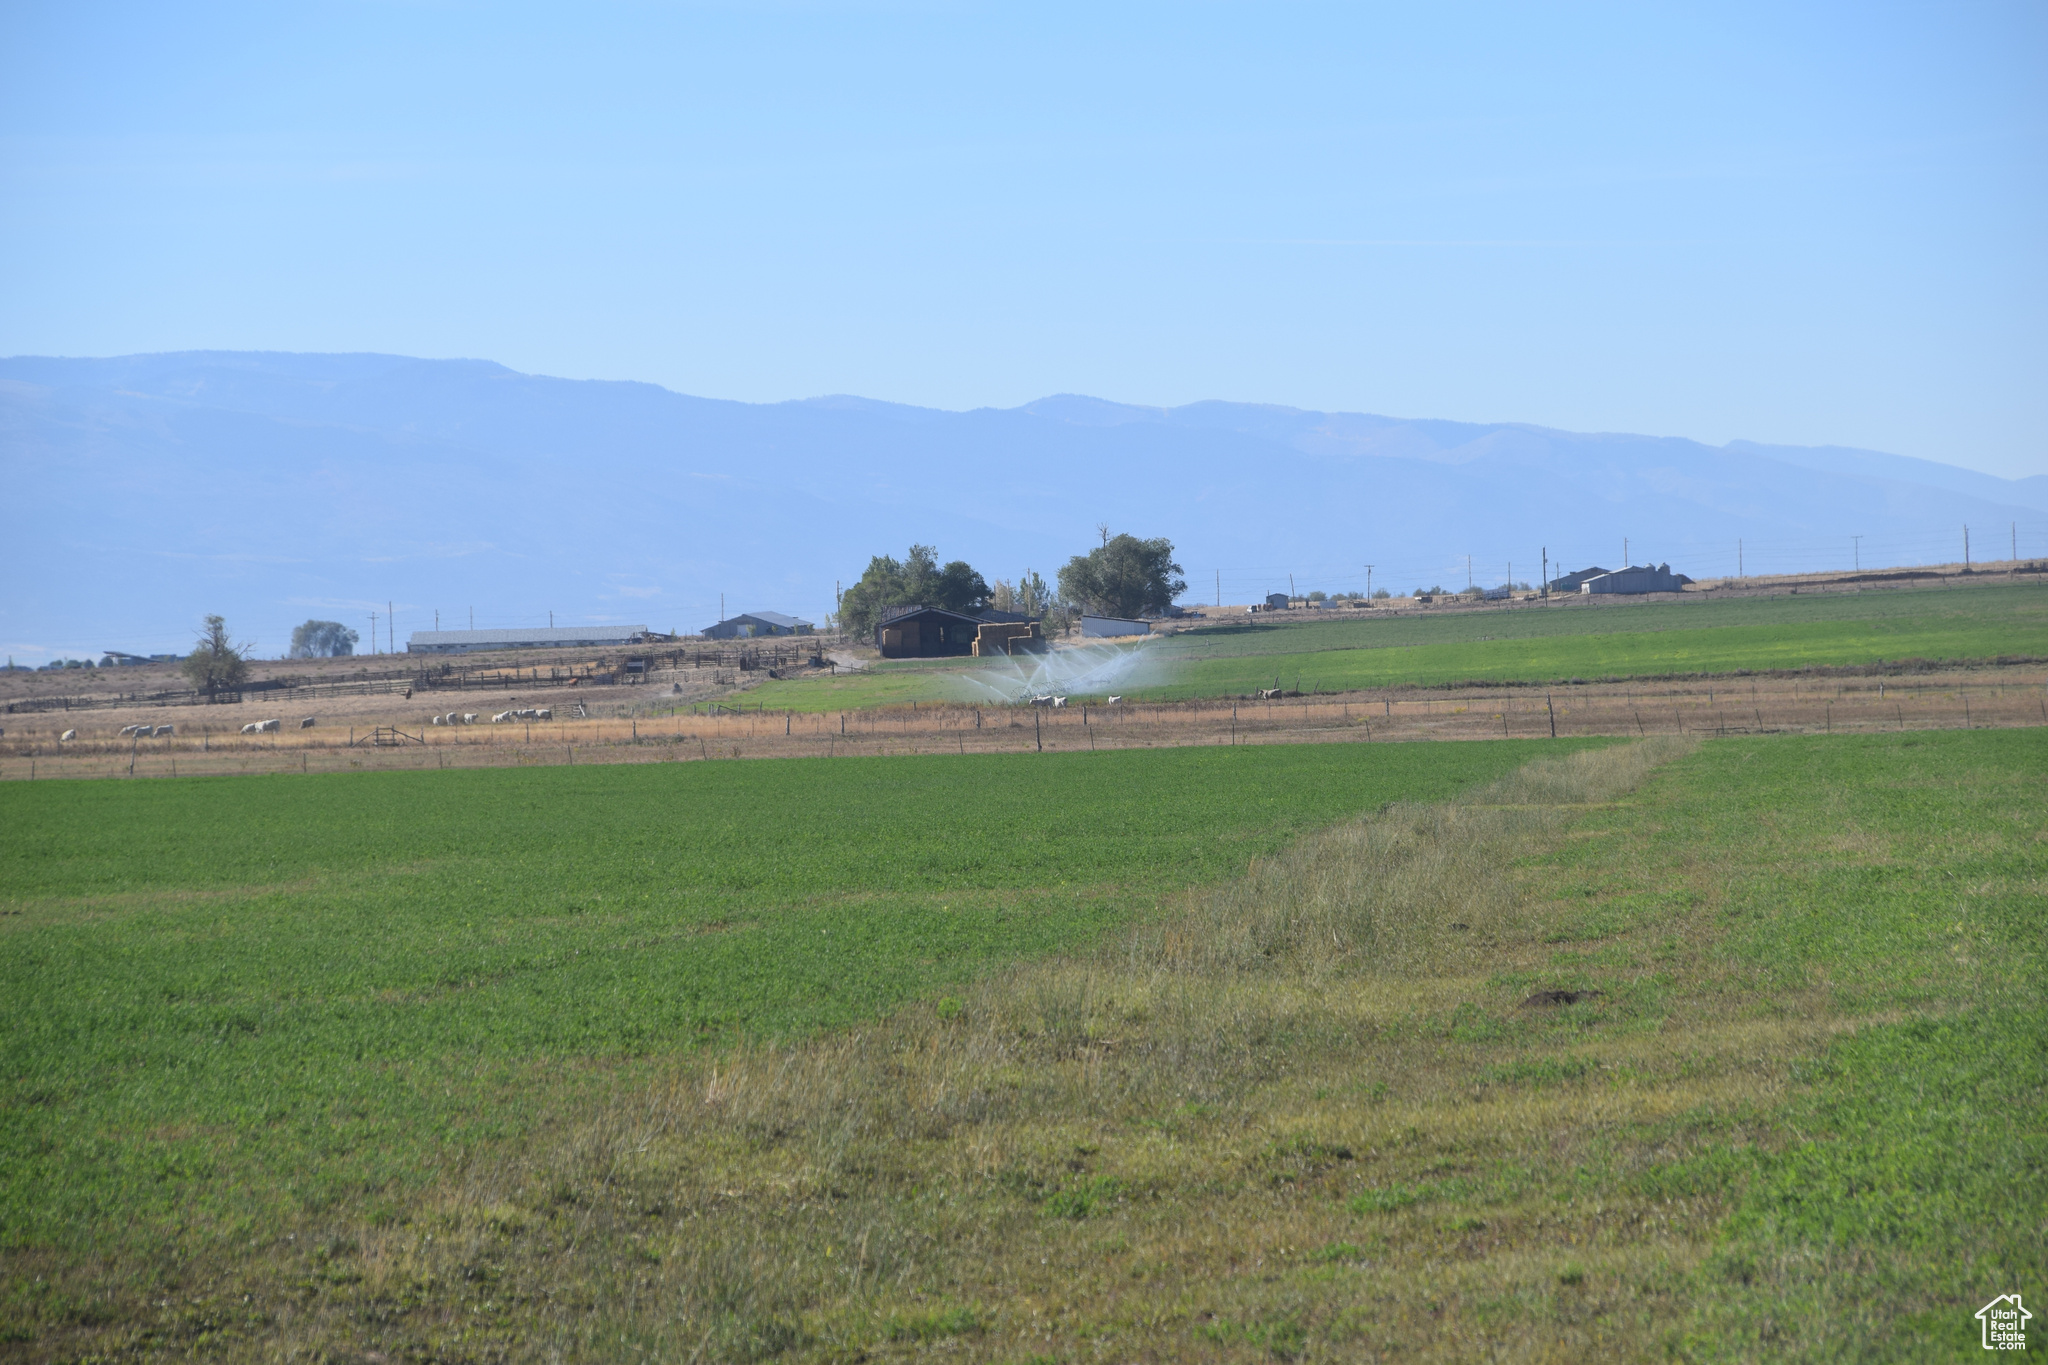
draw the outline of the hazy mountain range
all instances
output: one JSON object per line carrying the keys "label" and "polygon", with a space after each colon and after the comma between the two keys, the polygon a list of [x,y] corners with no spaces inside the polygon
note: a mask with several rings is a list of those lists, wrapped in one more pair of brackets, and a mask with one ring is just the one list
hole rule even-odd
{"label": "hazy mountain range", "polygon": [[25,663],[57,654],[181,649],[203,612],[220,611],[265,653],[281,652],[293,623],[319,615],[368,631],[367,613],[395,601],[399,647],[410,629],[468,624],[623,621],[694,631],[727,610],[780,609],[819,620],[872,554],[926,541],[996,577],[1056,566],[1096,542],[1096,526],[1173,538],[1192,585],[1187,600],[1244,600],[1276,588],[1360,589],[1372,562],[1374,587],[1464,586],[1468,554],[1476,582],[1537,578],[1541,550],[1571,567],[1629,556],[1705,577],[1734,571],[1739,538],[1749,573],[1958,559],[1967,523],[1978,559],[2009,555],[2048,555],[2048,475],[2011,481],[1933,462],[1863,450],[1769,446],[1331,413],[1217,401],[1157,410],[1062,394],[1009,410],[938,411],[841,396],[763,405],[691,397],[644,383],[573,381],[520,374],[493,363],[383,356],[203,352],[96,359],[0,359],[0,448],[6,462],[6,576],[0,644]]}

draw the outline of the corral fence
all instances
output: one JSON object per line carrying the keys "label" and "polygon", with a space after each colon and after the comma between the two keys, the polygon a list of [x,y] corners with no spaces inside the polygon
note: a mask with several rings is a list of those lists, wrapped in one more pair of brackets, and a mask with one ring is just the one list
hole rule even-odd
{"label": "corral fence", "polygon": [[641,684],[653,672],[702,669],[715,671],[724,686],[737,674],[760,671],[777,678],[785,670],[825,667],[821,644],[766,640],[727,647],[704,646],[672,648],[616,657],[604,656],[589,661],[470,668],[449,662],[422,670],[413,681],[416,687],[433,690],[500,690],[512,686],[528,688]]}
{"label": "corral fence", "polygon": [[785,672],[826,666],[821,644],[765,641],[731,646],[689,646],[563,663],[469,668],[451,663],[387,671],[371,677],[335,680],[275,678],[243,683],[239,688],[208,693],[190,689],[33,697],[7,702],[0,714],[17,715],[137,707],[176,707],[241,703],[246,700],[273,699],[281,702],[381,695],[411,696],[419,691],[626,685],[640,683],[657,670],[714,669],[718,685],[734,685],[741,674],[761,671],[778,678]]}
{"label": "corral fence", "polygon": [[319,728],[251,736],[194,724],[144,744],[82,723],[67,740],[68,718],[33,722],[0,738],[0,779],[338,771],[370,766],[423,768],[916,754],[1025,753],[1210,745],[1675,736],[1707,738],[2048,727],[2048,670],[2037,664],[1952,669],[1939,673],[1714,676],[1660,681],[1633,679],[1514,688],[1496,683],[1286,696],[1147,701],[1135,696],[1115,706],[1071,701],[1065,708],[947,703],[829,712],[801,712],[757,706],[678,707],[665,714],[578,719],[559,710],[552,720],[417,733]]}
{"label": "corral fence", "polygon": [[136,707],[175,707],[236,704],[261,698],[308,699],[387,694],[410,696],[415,684],[411,677],[340,682],[301,682],[285,679],[263,680],[209,693],[188,688],[145,693],[126,693],[28,698],[5,703],[4,714],[28,714]]}

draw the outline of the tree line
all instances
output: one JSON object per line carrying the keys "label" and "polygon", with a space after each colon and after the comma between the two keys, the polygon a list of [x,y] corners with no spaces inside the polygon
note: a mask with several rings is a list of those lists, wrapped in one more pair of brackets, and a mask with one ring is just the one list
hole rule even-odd
{"label": "tree line", "polygon": [[940,565],[936,548],[914,543],[903,559],[876,554],[859,580],[841,594],[836,614],[841,632],[855,637],[869,635],[891,607],[924,606],[971,614],[990,608],[1044,620],[1049,632],[1066,629],[1078,613],[1131,618],[1164,612],[1187,586],[1169,538],[1142,539],[1126,533],[1110,536],[1105,526],[1100,547],[1072,558],[1056,573],[1056,588],[1031,569],[1015,578],[990,581],[962,559]]}

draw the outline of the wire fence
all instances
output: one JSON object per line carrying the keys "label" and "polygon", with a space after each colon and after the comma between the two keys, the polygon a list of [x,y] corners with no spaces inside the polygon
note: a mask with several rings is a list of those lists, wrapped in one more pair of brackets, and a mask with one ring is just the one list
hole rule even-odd
{"label": "wire fence", "polygon": [[1641,538],[1616,535],[1607,545],[1582,539],[1532,543],[1526,547],[1425,558],[1377,560],[1364,548],[1354,563],[1343,563],[1323,555],[1304,563],[1214,567],[1190,573],[1186,601],[1197,608],[1203,602],[1240,603],[1283,592],[1296,597],[1318,590],[1334,596],[1385,589],[1400,597],[1416,590],[1490,588],[1511,582],[1540,586],[1547,563],[1550,578],[1595,565],[1612,570],[1630,564],[1662,563],[1697,580],[1854,572],[1969,564],[1975,567],[2048,558],[2048,519],[1880,536],[1851,534],[1780,540],[1690,537]]}

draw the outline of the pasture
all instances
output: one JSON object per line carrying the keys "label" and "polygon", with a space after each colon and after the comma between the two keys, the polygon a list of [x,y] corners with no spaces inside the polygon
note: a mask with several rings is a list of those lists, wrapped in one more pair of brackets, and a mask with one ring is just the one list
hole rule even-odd
{"label": "pasture", "polygon": [[[1272,687],[1330,692],[1485,681],[1549,682],[1574,678],[1654,677],[1869,665],[1883,661],[2048,658],[2048,588],[2030,583],[1618,604],[1565,601],[1490,611],[1450,611],[1393,616],[1333,609],[1328,620],[1250,618],[1219,623],[1155,640],[1145,647],[1147,662],[1106,687],[1073,683],[1073,695],[1093,699],[1113,690],[1156,700],[1248,695]],[[886,661],[854,675],[769,682],[746,695],[768,709],[833,710],[921,701],[972,700],[983,691],[970,678],[1000,679],[1016,671],[1009,660]]]}
{"label": "pasture", "polygon": [[[312,807],[289,780],[20,787],[3,799],[95,801],[123,835],[149,828],[111,803],[214,791],[274,833],[332,815],[300,854],[260,838],[150,866],[88,845],[75,806],[32,821],[31,857],[10,857],[8,1180],[7,1336],[18,1355],[495,1359],[970,1360],[1937,1359],[1976,1351],[1974,1307],[2048,1272],[2048,1069],[2040,962],[2048,839],[2048,730],[1680,740],[1602,746],[1446,745],[1125,753],[1031,761],[890,760],[869,772],[953,770],[903,818],[866,819],[856,792],[790,780],[752,808],[831,849],[786,879],[768,842],[718,824],[726,801],[819,764],[333,779]],[[1029,892],[1056,919],[1088,877],[1122,903],[948,974],[954,944],[865,943],[818,977],[917,953],[912,980],[771,1028],[698,1036],[650,1003],[699,937],[662,938],[684,915],[633,902],[656,886],[748,887],[725,908],[837,931],[918,905],[936,933],[960,884]],[[585,858],[564,838],[466,859],[452,833],[496,826],[481,814],[421,822],[393,788],[471,778],[507,791],[482,811],[528,828],[603,793],[568,781],[679,781],[710,771],[718,801],[656,788],[692,818],[647,816]],[[1401,748],[1418,766],[1325,802],[1316,833],[1274,815],[1330,763]],[[1037,765],[1085,799],[1017,857],[976,836],[1032,811]],[[826,934],[764,935],[766,973],[807,970]],[[1142,793],[1126,823],[1091,837],[1103,790]],[[894,871],[864,835],[907,830],[919,858]],[[720,872],[676,872],[708,832]],[[838,840],[828,810],[853,798],[853,832]],[[986,809],[981,794],[1016,784],[1027,798]]]}
{"label": "pasture", "polygon": [[802,1036],[952,988],[1001,963],[1083,946],[1196,885],[1239,873],[1304,830],[1394,801],[1439,799],[1507,772],[1537,749],[1529,744],[1153,750],[1121,753],[188,779],[143,783],[34,783],[1,788],[0,1027],[7,1163],[0,1229],[12,1265],[74,1266],[93,1250],[156,1248],[175,1259],[303,1225],[331,1208],[392,1209],[464,1155],[519,1141],[573,1107],[645,1075],[649,1060],[745,1036]]}

